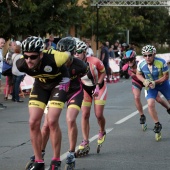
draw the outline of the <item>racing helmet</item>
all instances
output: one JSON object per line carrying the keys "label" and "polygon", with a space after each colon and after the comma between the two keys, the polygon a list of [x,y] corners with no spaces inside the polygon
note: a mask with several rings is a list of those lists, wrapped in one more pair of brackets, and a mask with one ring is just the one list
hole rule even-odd
{"label": "racing helmet", "polygon": [[123,58],[125,60],[132,60],[136,58],[136,52],[133,50],[128,50],[125,54]]}
{"label": "racing helmet", "polygon": [[156,49],[153,45],[152,47],[153,49],[153,53],[156,54]]}
{"label": "racing helmet", "polygon": [[154,53],[154,50],[152,45],[147,45],[143,47],[142,50],[142,55],[143,55],[148,52],[153,53]]}
{"label": "racing helmet", "polygon": [[76,51],[79,50],[81,50],[86,51],[87,47],[86,43],[80,40],[77,40],[76,43]]}
{"label": "racing helmet", "polygon": [[34,36],[31,36],[27,38],[22,42],[22,51],[25,52],[38,52],[38,53],[44,50],[44,43],[42,39],[42,38]]}
{"label": "racing helmet", "polygon": [[76,50],[76,42],[74,38],[70,37],[66,37],[61,39],[60,39],[58,43],[57,44],[57,50],[63,52],[68,51],[69,53],[70,51],[72,55],[72,51],[74,53],[75,48]]}

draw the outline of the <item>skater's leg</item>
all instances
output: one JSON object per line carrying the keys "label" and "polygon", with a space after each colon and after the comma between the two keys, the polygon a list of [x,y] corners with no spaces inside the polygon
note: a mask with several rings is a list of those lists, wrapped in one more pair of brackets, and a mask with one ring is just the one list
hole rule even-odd
{"label": "skater's leg", "polygon": [[101,132],[105,132],[105,118],[103,114],[104,109],[104,105],[99,105],[95,104],[94,106],[95,110],[95,114],[100,128],[99,132],[100,131]]}
{"label": "skater's leg", "polygon": [[42,146],[41,147],[42,151],[45,151],[46,146],[49,139],[50,131],[48,124],[48,114],[45,114],[44,122],[43,125],[41,129],[42,139]]}
{"label": "skater's leg", "polygon": [[159,92],[156,98],[156,101],[159,103],[168,110],[169,108],[170,110],[170,107],[166,101],[160,97],[160,93]]}
{"label": "skater's leg", "polygon": [[147,100],[148,104],[148,110],[150,115],[154,122],[155,123],[159,122],[159,121],[155,107],[155,99],[151,98],[150,98]]}
{"label": "skater's leg", "polygon": [[141,101],[141,90],[137,88],[133,88],[132,86],[132,90],[134,97],[134,99],[136,107],[139,112],[140,116],[144,114],[143,111],[143,109]]}
{"label": "skater's leg", "polygon": [[75,150],[77,139],[78,131],[76,121],[77,116],[79,112],[79,110],[75,108],[70,107],[67,109],[66,118],[68,129],[68,134],[69,142],[70,146],[69,151],[75,152]]}
{"label": "skater's leg", "polygon": [[89,121],[90,115],[90,111],[91,107],[86,106],[82,106],[82,114],[81,123],[82,131],[83,139],[87,141],[88,141],[89,137],[90,126]]}

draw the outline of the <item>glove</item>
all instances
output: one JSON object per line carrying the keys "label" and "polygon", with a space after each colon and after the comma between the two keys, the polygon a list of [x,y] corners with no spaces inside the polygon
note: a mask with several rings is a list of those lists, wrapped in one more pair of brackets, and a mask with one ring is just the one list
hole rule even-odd
{"label": "glove", "polygon": [[146,87],[148,87],[150,83],[150,80],[149,79],[145,79],[143,82],[143,85]]}
{"label": "glove", "polygon": [[67,92],[68,92],[70,84],[70,82],[69,78],[63,78],[63,79],[59,84],[59,90],[63,90]]}
{"label": "glove", "polygon": [[150,81],[149,87],[152,89],[156,88],[155,87],[155,81]]}
{"label": "glove", "polygon": [[96,87],[93,93],[93,96],[96,97],[99,95],[99,89],[100,91],[99,85],[96,85]]}

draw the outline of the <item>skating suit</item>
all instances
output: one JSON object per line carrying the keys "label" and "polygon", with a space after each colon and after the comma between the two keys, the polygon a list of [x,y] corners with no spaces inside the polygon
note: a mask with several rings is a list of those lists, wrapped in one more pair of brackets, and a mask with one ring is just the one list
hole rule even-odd
{"label": "skating suit", "polygon": [[70,107],[75,108],[79,110],[80,110],[83,98],[83,86],[81,81],[81,77],[85,75],[88,71],[89,68],[87,64],[83,61],[79,59],[75,58],[73,58],[73,60],[72,64],[68,68],[70,76],[70,82],[69,91],[67,93],[67,107],[70,108]]}
{"label": "skating suit", "polygon": [[[167,64],[165,60],[157,57],[155,57],[154,60],[152,67],[152,72],[149,70],[148,65],[145,60],[143,60],[139,62],[137,67],[137,71],[139,74],[143,74],[145,77],[147,79],[154,80],[152,81],[160,79],[163,75],[165,73],[169,72],[169,70]],[[156,85],[154,89],[149,88],[147,91],[146,99],[152,98],[156,99],[159,90],[163,94],[167,100],[170,100],[170,87],[169,80],[167,80],[160,84],[156,84]]]}
{"label": "skating suit", "polygon": [[[83,106],[91,107],[92,103],[93,96],[92,96],[98,82],[98,78],[99,78],[101,74],[105,72],[105,68],[102,62],[98,58],[94,57],[86,57],[87,61],[86,61],[89,66],[89,70],[87,74],[81,78],[81,80],[83,84],[84,93],[84,97],[82,105]],[[103,80],[99,86],[100,88],[98,97],[94,97],[94,103],[98,105],[105,105],[106,100],[107,96],[107,88],[106,84]]]}
{"label": "skating suit", "polygon": [[16,65],[19,71],[24,72],[29,75],[35,78],[35,83],[34,81],[33,87],[30,94],[29,105],[29,107],[37,107],[42,109],[46,108],[45,107],[49,100],[50,102],[50,107],[61,108],[63,108],[66,100],[67,86],[65,86],[69,84],[69,75],[67,67],[64,65],[70,57],[69,53],[65,52],[60,52],[53,50],[44,50],[43,52],[43,56],[37,68],[33,69],[29,69],[23,56],[18,60],[17,59]]}

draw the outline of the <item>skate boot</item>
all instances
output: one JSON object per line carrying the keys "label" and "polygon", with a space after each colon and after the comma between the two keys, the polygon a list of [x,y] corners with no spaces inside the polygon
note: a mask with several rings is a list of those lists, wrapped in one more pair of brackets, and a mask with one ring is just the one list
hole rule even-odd
{"label": "skate boot", "polygon": [[[35,160],[35,156],[33,156],[35,155],[31,156],[29,161],[28,162],[25,167],[25,170],[29,170],[29,168],[31,168]],[[46,151],[42,151],[42,158],[44,158],[45,152]]]}
{"label": "skate boot", "polygon": [[98,137],[97,145],[98,143],[97,148],[97,153],[101,152],[100,151],[100,147],[101,148],[103,143],[105,140],[106,136],[106,132],[105,131],[103,132],[99,132]]}
{"label": "skate boot", "polygon": [[45,167],[44,162],[34,162],[31,167],[30,167],[26,170],[45,170]]}
{"label": "skate boot", "polygon": [[170,114],[170,107],[168,110],[167,108],[167,113]]}
{"label": "skate boot", "polygon": [[61,161],[52,160],[50,166],[49,170],[61,170]]}
{"label": "skate boot", "polygon": [[146,131],[147,128],[146,119],[145,115],[141,115],[140,119],[140,123],[142,126],[142,130],[145,131]]}
{"label": "skate boot", "polygon": [[80,143],[79,148],[76,153],[76,157],[80,157],[84,156],[88,154],[90,150],[89,141],[83,140],[81,144]]}
{"label": "skate boot", "polygon": [[153,130],[155,133],[155,139],[156,141],[160,141],[161,139],[161,133],[162,125],[160,123],[156,123],[154,129]]}
{"label": "skate boot", "polygon": [[67,155],[66,161],[65,170],[74,170],[75,166],[75,152],[71,152],[69,151]]}

